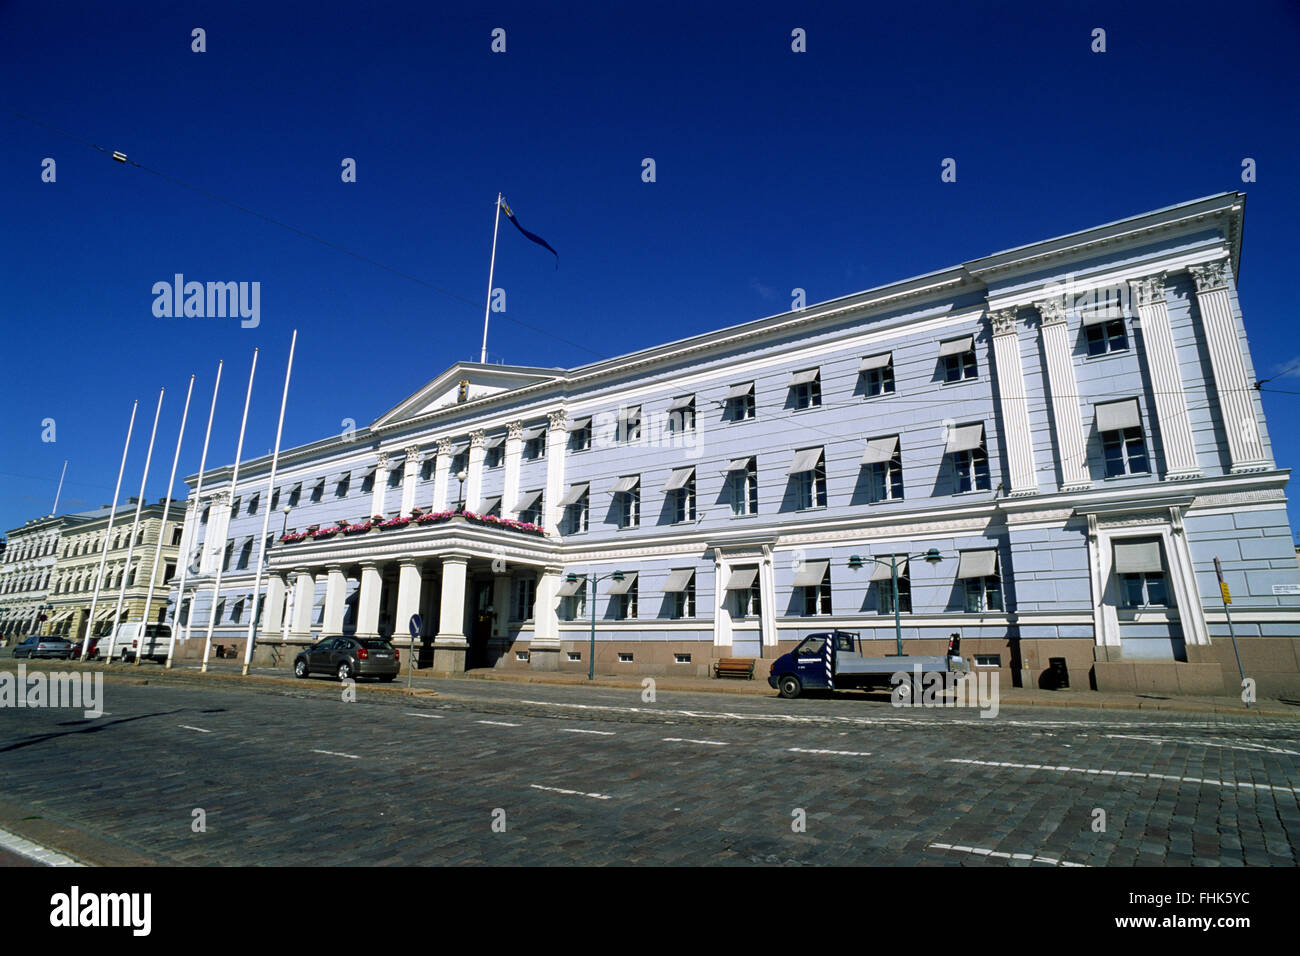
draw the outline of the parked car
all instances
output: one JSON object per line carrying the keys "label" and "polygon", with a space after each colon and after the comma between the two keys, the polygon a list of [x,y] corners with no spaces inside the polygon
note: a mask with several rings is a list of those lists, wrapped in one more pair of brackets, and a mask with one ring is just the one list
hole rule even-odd
{"label": "parked car", "polygon": [[41,658],[66,659],[71,656],[71,643],[62,637],[43,637],[34,634],[14,648],[13,658]]}
{"label": "parked car", "polygon": [[[99,658],[99,638],[93,636],[90,640],[89,651],[87,655],[87,660],[95,660]],[[85,639],[74,644],[71,649],[71,658],[76,659],[81,659],[83,646]]]}
{"label": "parked car", "polygon": [[170,625],[153,623],[147,625],[137,622],[118,624],[110,640],[108,651],[115,658],[124,662],[134,660],[137,654],[148,660],[165,662],[167,658],[171,635]]}
{"label": "parked car", "polygon": [[400,666],[400,652],[386,640],[379,638],[361,638],[342,636],[326,637],[297,655],[294,664],[295,677],[306,678],[314,673],[335,674],[340,680],[374,677],[388,683],[397,676]]}

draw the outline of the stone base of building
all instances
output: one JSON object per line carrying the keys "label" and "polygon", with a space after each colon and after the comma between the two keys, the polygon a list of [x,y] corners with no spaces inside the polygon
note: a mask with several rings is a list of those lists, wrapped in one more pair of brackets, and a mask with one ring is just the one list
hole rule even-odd
{"label": "stone base of building", "polygon": [[[528,649],[528,668],[535,671],[559,672],[561,657],[567,657],[560,645],[538,645],[532,642]],[[507,651],[506,657],[511,656]]]}
{"label": "stone base of building", "polygon": [[469,647],[466,641],[445,641],[436,639],[433,645],[432,672],[440,674],[463,673],[466,669],[466,660]]}
{"label": "stone base of building", "polygon": [[1170,660],[1097,660],[1094,664],[1095,683],[1097,691],[1119,693],[1202,696],[1222,696],[1224,691],[1221,671],[1217,664],[1193,663]]}
{"label": "stone base of building", "polygon": [[1216,692],[1238,698],[1241,693],[1242,670],[1247,678],[1255,680],[1255,693],[1258,698],[1283,698],[1300,699],[1300,637],[1239,637],[1236,644],[1241,658],[1240,672],[1231,638],[1216,636],[1213,644],[1187,646],[1188,661],[1208,666],[1216,664],[1221,674],[1222,689]]}

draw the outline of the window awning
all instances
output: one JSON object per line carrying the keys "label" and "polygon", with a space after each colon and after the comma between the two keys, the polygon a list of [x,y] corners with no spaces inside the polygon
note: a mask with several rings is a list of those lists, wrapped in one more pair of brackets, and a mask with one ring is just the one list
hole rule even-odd
{"label": "window awning", "polygon": [[684,487],[692,480],[695,470],[694,466],[690,466],[683,468],[675,469],[672,473],[664,487],[663,491],[672,491],[680,489]]}
{"label": "window awning", "polygon": [[667,411],[671,412],[683,410],[693,407],[695,400],[695,395],[691,395],[677,398],[669,405]]}
{"label": "window awning", "polygon": [[732,386],[726,396],[726,400],[731,400],[741,398],[751,394],[754,390],[754,384],[752,381]]}
{"label": "window awning", "polygon": [[757,568],[733,568],[726,583],[725,590],[744,590],[752,587],[758,572]]}
{"label": "window awning", "polygon": [[[871,582],[892,581],[892,569],[888,562],[890,555],[877,556],[878,561],[884,561],[884,564],[876,563],[870,577]],[[908,572],[908,561],[906,556],[897,556],[898,564],[898,575],[900,579],[906,577]]]}
{"label": "window awning", "polygon": [[559,502],[559,505],[566,507],[577,503],[589,492],[589,483],[571,485]]}
{"label": "window awning", "polygon": [[814,470],[823,456],[823,447],[818,447],[796,451],[787,475],[791,475]]}
{"label": "window awning", "polygon": [[606,593],[613,595],[619,595],[627,593],[635,583],[637,578],[637,572],[626,572],[623,581],[611,580]]}
{"label": "window awning", "polygon": [[742,471],[747,471],[754,457],[750,456],[731,460],[724,469],[725,472]]}
{"label": "window awning", "polygon": [[641,408],[639,405],[629,407],[623,410],[620,415],[620,420],[629,422],[640,421]]}
{"label": "window awning", "polygon": [[535,440],[543,435],[545,431],[545,426],[538,426],[523,430],[521,434],[521,439],[526,442]]}
{"label": "window awning", "polygon": [[939,357],[945,357],[950,355],[961,354],[970,351],[973,347],[973,336],[967,336],[941,343],[939,351]]}
{"label": "window awning", "polygon": [[568,427],[568,431],[577,431],[584,430],[590,426],[592,420],[592,416],[584,416],[573,420]]}
{"label": "window awning", "polygon": [[629,492],[636,488],[639,483],[639,475],[621,477],[610,490],[612,494],[616,494]]}
{"label": "window awning", "polygon": [[887,463],[893,459],[897,450],[899,441],[898,436],[890,436],[891,437],[873,439],[869,440],[864,454],[861,460],[861,464]]}
{"label": "window awning", "polygon": [[452,444],[450,448],[450,455],[453,457],[457,457],[466,451],[470,446],[470,441],[460,441]]}
{"label": "window awning", "polygon": [[819,376],[819,369],[815,368],[792,373],[789,385],[796,386],[809,383],[815,381]]}
{"label": "window awning", "polygon": [[1138,404],[1136,399],[1128,399],[1119,401],[1095,405],[1097,429],[1102,432],[1115,431],[1140,426],[1140,416]]}
{"label": "window awning", "polygon": [[557,592],[557,596],[562,597],[570,597],[574,595],[585,587],[586,581],[585,577],[579,577],[573,581],[564,580],[561,584]]}
{"label": "window awning", "polygon": [[499,447],[505,442],[505,435],[497,435],[497,436],[485,439],[485,448],[492,449]]}
{"label": "window awning", "polygon": [[694,569],[679,569],[671,572],[663,588],[664,592],[680,592],[686,590],[690,583],[695,573]]}
{"label": "window awning", "polygon": [[997,573],[997,549],[982,549],[978,550],[960,551],[957,579],[963,579],[992,576]]}
{"label": "window awning", "polygon": [[290,487],[289,491],[290,495],[296,494],[300,493],[303,483],[300,481],[295,483]]}
{"label": "window awning", "polygon": [[1082,312],[1082,323],[1085,327],[1095,325],[1122,318],[1122,314],[1118,307],[1113,305],[1103,305],[1097,308],[1089,309]]}
{"label": "window awning", "polygon": [[1114,545],[1115,571],[1121,573],[1158,572],[1164,571],[1159,539],[1146,539],[1142,540],[1116,541]]}
{"label": "window awning", "polygon": [[860,365],[859,371],[864,372],[888,366],[892,361],[892,352],[886,352],[864,358]]}
{"label": "window awning", "polygon": [[982,422],[974,424],[959,426],[950,429],[944,454],[951,454],[981,447],[984,441],[984,426]]}
{"label": "window awning", "polygon": [[829,570],[830,560],[820,560],[818,561],[804,561],[795,576],[794,587],[814,587],[822,584]]}
{"label": "window awning", "polygon": [[542,497],[542,490],[524,492],[513,509],[517,514],[531,509],[536,502]]}
{"label": "window awning", "polygon": [[480,513],[487,514],[499,505],[503,497],[498,495],[485,497],[482,502],[480,508]]}

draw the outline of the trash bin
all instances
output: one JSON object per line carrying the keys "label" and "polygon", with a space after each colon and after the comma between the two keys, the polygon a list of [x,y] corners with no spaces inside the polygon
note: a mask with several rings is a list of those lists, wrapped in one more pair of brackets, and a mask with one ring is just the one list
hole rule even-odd
{"label": "trash bin", "polygon": [[1069,687],[1069,679],[1066,659],[1062,657],[1053,657],[1049,659],[1049,672],[1051,679],[1051,683],[1054,689],[1064,689]]}

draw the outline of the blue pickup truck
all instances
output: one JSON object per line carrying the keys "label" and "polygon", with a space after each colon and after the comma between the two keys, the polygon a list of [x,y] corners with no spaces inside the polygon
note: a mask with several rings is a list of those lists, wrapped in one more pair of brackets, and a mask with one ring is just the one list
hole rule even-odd
{"label": "blue pickup truck", "polygon": [[933,673],[952,674],[969,674],[970,664],[960,656],[960,636],[953,634],[945,655],[868,657],[861,653],[862,645],[857,633],[837,630],[809,635],[792,651],[772,661],[768,683],[785,698],[795,699],[805,690],[863,689],[892,686],[895,674],[902,673],[910,683],[918,683],[924,675]]}

